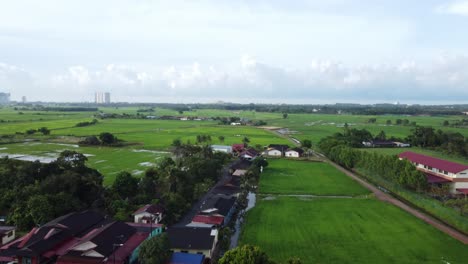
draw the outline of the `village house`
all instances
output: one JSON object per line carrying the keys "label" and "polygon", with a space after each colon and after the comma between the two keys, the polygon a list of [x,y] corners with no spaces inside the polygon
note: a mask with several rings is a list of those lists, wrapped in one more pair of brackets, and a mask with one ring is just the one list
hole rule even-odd
{"label": "village house", "polygon": [[449,184],[451,193],[456,194],[463,194],[468,195],[468,165],[461,164],[432,157],[408,151],[400,154],[399,159],[406,159],[416,166],[417,169],[425,173],[428,183],[433,184]]}
{"label": "village house", "polygon": [[304,152],[304,150],[300,148],[291,148],[293,149],[288,149],[285,153],[285,157],[294,158],[298,158],[303,156]]}
{"label": "village house", "polygon": [[[284,156],[285,152],[289,149],[289,146],[288,145],[276,144],[269,144],[267,148],[267,155],[272,156],[280,156]],[[279,155],[278,154],[278,153],[282,153]],[[274,151],[275,150],[277,151]]]}
{"label": "village house", "polygon": [[206,201],[203,205],[201,211],[198,215],[210,215],[221,216],[223,217],[223,221],[222,225],[224,226],[228,224],[232,218],[235,211],[236,206],[235,205],[236,201],[236,197],[225,198],[217,196],[214,196]]}
{"label": "village house", "polygon": [[246,160],[254,160],[259,154],[256,150],[252,148],[247,148],[249,149],[245,149],[242,153],[240,153],[239,157]]}
{"label": "village house", "polygon": [[167,229],[167,233],[170,243],[171,250],[174,252],[178,252],[196,254],[204,255],[207,258],[212,258],[215,249],[218,241],[218,230],[210,228],[198,227],[172,227]]}
{"label": "village house", "polygon": [[150,237],[150,235],[162,232],[162,225],[157,225],[142,227],[135,227],[129,224],[122,222],[108,219],[96,212],[90,211],[75,213],[71,213],[58,218],[51,221],[42,226],[34,228],[28,233],[22,237],[8,243],[0,248],[0,257],[3,261],[7,260],[16,261],[19,263],[36,264],[54,263],[63,264],[92,263],[111,263],[122,264],[131,263],[136,260],[137,252],[138,248],[142,242]]}
{"label": "village house", "polygon": [[244,151],[245,147],[245,145],[243,144],[233,144],[232,147],[232,151],[235,153],[239,154]]}
{"label": "village house", "polygon": [[267,148],[269,149],[265,150],[264,155],[272,157],[282,157],[283,155],[282,151],[279,150],[274,148]]}
{"label": "village house", "polygon": [[15,235],[16,227],[12,226],[0,226],[0,246],[3,245],[4,245],[15,239]]}
{"label": "village house", "polygon": [[152,223],[156,224],[160,223],[163,218],[164,214],[164,208],[160,205],[155,205],[149,204],[140,208],[136,211],[133,213],[134,219],[134,223]]}

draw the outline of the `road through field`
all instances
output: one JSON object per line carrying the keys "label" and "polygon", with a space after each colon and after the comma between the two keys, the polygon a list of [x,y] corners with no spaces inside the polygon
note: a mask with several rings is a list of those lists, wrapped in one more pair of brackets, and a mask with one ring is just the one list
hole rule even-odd
{"label": "road through field", "polygon": [[368,189],[372,191],[379,200],[387,202],[392,204],[404,210],[429,224],[443,232],[464,243],[464,244],[468,244],[468,236],[451,227],[436,219],[408,205],[388,194],[379,189],[373,185],[365,181],[353,173],[334,163],[329,160],[329,163]]}

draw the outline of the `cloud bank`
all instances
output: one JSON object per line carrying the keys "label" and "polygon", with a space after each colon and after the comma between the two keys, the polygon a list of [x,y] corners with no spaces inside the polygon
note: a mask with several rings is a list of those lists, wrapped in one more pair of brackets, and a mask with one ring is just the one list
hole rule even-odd
{"label": "cloud bank", "polygon": [[427,102],[458,102],[465,103],[468,96],[468,56],[441,56],[426,63],[410,61],[397,64],[389,64],[349,66],[333,61],[317,60],[302,68],[290,68],[271,65],[261,62],[250,56],[244,56],[231,67],[225,68],[193,63],[181,66],[153,67],[138,68],[134,66],[109,64],[98,69],[91,69],[82,65],[76,65],[57,73],[47,76],[39,75],[16,66],[0,63],[0,86],[12,93],[12,98],[20,98],[23,94],[32,99],[50,101],[52,97],[62,101],[92,101],[94,91],[110,91],[114,99],[137,102],[159,102],[169,100],[199,102],[219,100],[258,102],[313,102],[320,101],[333,103],[346,101],[359,102],[384,102],[401,101],[422,103]]}

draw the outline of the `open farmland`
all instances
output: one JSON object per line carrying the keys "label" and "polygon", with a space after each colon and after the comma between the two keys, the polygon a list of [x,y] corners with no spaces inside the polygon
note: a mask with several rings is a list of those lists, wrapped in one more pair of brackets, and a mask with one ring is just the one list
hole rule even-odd
{"label": "open farmland", "polygon": [[282,197],[271,200],[260,200],[255,208],[248,212],[241,236],[241,243],[258,245],[277,261],[283,261],[292,256],[299,256],[304,263],[465,263],[468,258],[468,252],[465,245],[394,206],[373,199],[336,199],[324,198],[302,199]]}
{"label": "open farmland", "polygon": [[[293,131],[299,132],[293,136],[302,139],[310,139],[316,144],[320,139],[338,132],[342,132],[344,124],[347,123],[351,128],[366,129],[375,135],[381,131],[384,131],[388,137],[395,136],[393,137],[404,138],[411,133],[412,126],[395,125],[396,119],[407,119],[411,122],[416,122],[417,125],[425,126],[429,126],[446,131],[458,132],[468,137],[468,129],[464,128],[444,127],[442,123],[446,120],[451,121],[460,120],[463,116],[417,116],[395,115],[376,116],[362,115],[353,115],[343,114],[339,115],[327,114],[289,114],[287,119],[275,119],[268,121],[268,125],[282,127],[286,127]],[[376,118],[376,123],[367,123],[370,118]],[[393,124],[387,125],[386,120],[391,120]]]}
{"label": "open farmland", "polygon": [[270,159],[269,165],[261,176],[259,192],[269,194],[294,194],[325,195],[344,195],[351,196],[368,194],[369,191],[335,168],[328,163],[320,162],[297,161],[281,159]]}

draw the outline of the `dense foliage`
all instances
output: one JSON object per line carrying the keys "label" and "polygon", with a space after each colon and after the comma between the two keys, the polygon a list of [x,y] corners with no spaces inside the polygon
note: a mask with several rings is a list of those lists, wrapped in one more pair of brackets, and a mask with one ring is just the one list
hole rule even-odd
{"label": "dense foliage", "polygon": [[414,146],[419,146],[424,148],[428,148],[439,149],[450,154],[460,155],[461,156],[468,157],[468,140],[461,133],[455,132],[445,132],[441,130],[435,130],[434,128],[430,127],[417,126],[412,130],[412,134],[408,138],[409,142]]}
{"label": "dense foliage", "polygon": [[164,233],[143,242],[140,247],[138,254],[138,259],[141,264],[165,264],[169,259],[171,255],[170,248],[170,243],[167,235],[168,234]]}
{"label": "dense foliage", "polygon": [[176,140],[173,149],[174,158],[168,157],[161,160],[157,166],[153,168],[149,168],[141,179],[136,178],[128,172],[123,172],[118,175],[108,194],[106,201],[109,214],[116,215],[116,219],[125,219],[140,205],[151,203],[160,203],[166,210],[164,221],[167,224],[172,224],[178,221],[190,206],[193,202],[197,200],[208,191],[219,178],[224,164],[229,160],[229,156],[223,153],[213,153],[212,149],[208,146],[197,146],[184,144]]}
{"label": "dense foliage", "polygon": [[49,164],[42,164],[38,162],[25,162],[4,158],[0,160],[0,205],[0,212],[10,212],[8,222],[17,226],[21,229],[27,229],[33,226],[42,224],[56,217],[73,211],[91,208],[99,208],[102,201],[103,189],[102,184],[103,176],[97,171],[84,166],[87,159],[83,154],[71,151],[64,151],[56,161]]}
{"label": "dense foliage", "polygon": [[349,169],[358,168],[362,169],[368,172],[369,175],[379,175],[387,180],[398,184],[404,187],[414,190],[421,191],[427,189],[427,184],[425,176],[421,172],[417,171],[411,163],[405,160],[401,160],[396,156],[392,156],[366,152],[354,149],[347,144],[348,142],[340,135],[337,135],[325,138],[319,142],[319,146],[325,155],[333,161]]}
{"label": "dense foliage", "polygon": [[226,252],[224,256],[219,260],[219,264],[274,264],[275,262],[270,259],[266,253],[262,251],[259,247],[249,245],[245,245],[240,247],[237,247]]}

